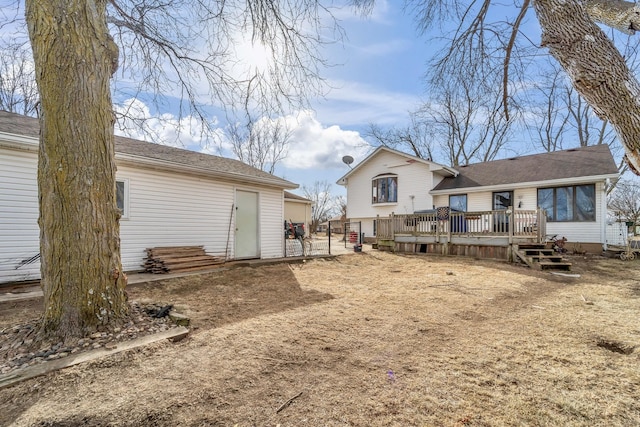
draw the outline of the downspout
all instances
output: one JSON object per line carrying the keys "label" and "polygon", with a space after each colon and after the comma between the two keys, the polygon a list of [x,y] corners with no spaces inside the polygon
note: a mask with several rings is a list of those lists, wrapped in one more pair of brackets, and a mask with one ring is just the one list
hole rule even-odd
{"label": "downspout", "polygon": [[607,189],[611,186],[610,179],[606,177],[602,192],[601,211],[602,218],[601,223],[602,223],[601,228],[601,240],[603,243],[603,251],[607,251],[607,247],[606,232],[608,211],[607,210]]}

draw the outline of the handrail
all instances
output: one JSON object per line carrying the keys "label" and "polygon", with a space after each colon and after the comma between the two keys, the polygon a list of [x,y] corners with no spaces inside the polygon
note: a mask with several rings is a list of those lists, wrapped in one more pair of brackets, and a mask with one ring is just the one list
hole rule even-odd
{"label": "handrail", "polygon": [[490,237],[497,236],[525,238],[529,238],[540,242],[546,233],[546,215],[542,209],[534,210],[498,210],[463,212],[450,212],[446,219],[439,218],[436,212],[397,215],[393,214],[387,218],[377,217],[377,238],[384,240],[393,240],[395,235],[426,236],[446,235],[453,236],[469,236]]}

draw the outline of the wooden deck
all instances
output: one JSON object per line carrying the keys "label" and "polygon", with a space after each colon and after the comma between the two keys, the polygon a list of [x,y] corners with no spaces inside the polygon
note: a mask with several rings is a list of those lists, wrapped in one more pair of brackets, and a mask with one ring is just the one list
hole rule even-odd
{"label": "wooden deck", "polygon": [[406,215],[397,215],[393,214],[386,218],[377,217],[377,248],[401,252],[439,253],[446,255],[459,255],[483,258],[505,259],[511,261],[515,259],[514,251],[521,245],[536,243],[544,243],[546,232],[546,215],[541,209],[533,210],[500,210],[469,212],[450,212],[444,208],[431,212]]}

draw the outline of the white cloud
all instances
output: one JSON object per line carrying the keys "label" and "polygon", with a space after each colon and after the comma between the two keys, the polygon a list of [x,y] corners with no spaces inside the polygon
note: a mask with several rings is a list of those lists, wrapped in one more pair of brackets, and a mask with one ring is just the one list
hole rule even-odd
{"label": "white cloud", "polygon": [[360,83],[353,81],[338,81],[334,80],[329,83],[333,88],[326,97],[326,101],[316,104],[317,117],[324,123],[337,123],[348,126],[360,126],[370,123],[375,123],[381,125],[391,125],[407,122],[409,112],[415,110],[421,103],[420,96],[399,92],[387,91],[382,88]]}
{"label": "white cloud", "polygon": [[341,21],[366,20],[382,24],[390,24],[389,16],[390,10],[389,5],[387,0],[376,0],[372,9],[368,14],[363,15],[361,11],[349,5],[344,5],[339,8],[332,9],[332,13],[334,17]]}
{"label": "white cloud", "polygon": [[[371,148],[357,131],[345,130],[336,125],[327,127],[318,121],[312,111],[302,111],[297,113],[274,119],[261,118],[259,122],[268,126],[268,121],[284,120],[291,131],[292,135],[287,157],[280,164],[286,169],[297,170],[301,169],[314,170],[343,169],[342,156],[351,155],[358,160],[364,158]],[[180,118],[168,113],[153,115],[145,103],[135,99],[131,99],[116,108],[117,112],[127,115],[116,124],[116,134],[140,140],[150,141],[206,153],[234,157],[222,127],[215,127],[206,138],[199,120],[191,116]]]}
{"label": "white cloud", "polygon": [[119,105],[114,106],[118,119],[115,128],[115,134],[135,139],[159,143],[180,148],[199,149],[212,146],[217,146],[222,135],[222,130],[215,127],[217,120],[214,116],[210,122],[210,129],[206,129],[200,119],[192,116],[178,117],[168,113],[153,115],[145,103],[137,99],[129,99]]}
{"label": "white cloud", "polygon": [[337,126],[324,127],[315,117],[312,111],[303,111],[295,115],[287,116],[287,121],[293,132],[287,157],[282,162],[283,166],[289,169],[316,169],[323,170],[337,168],[341,169],[345,167],[341,160],[344,155],[350,155],[356,158],[363,158],[370,149],[369,144],[355,131],[345,130]]}

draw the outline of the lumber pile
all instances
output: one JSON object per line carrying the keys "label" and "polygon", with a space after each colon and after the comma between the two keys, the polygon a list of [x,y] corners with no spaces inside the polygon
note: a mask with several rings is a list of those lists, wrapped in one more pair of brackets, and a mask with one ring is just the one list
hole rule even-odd
{"label": "lumber pile", "polygon": [[171,272],[184,272],[201,270],[215,266],[225,262],[224,258],[212,256],[206,254],[203,246],[181,246],[179,247],[155,247],[146,249],[147,257],[143,265],[145,272],[157,274],[161,274]]}

